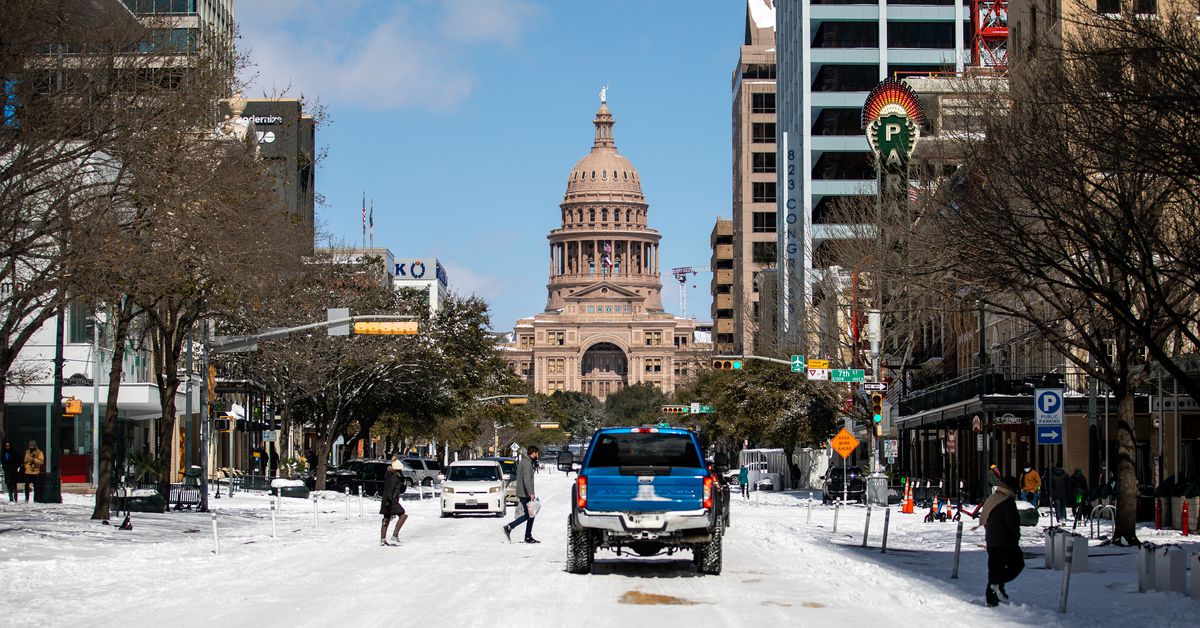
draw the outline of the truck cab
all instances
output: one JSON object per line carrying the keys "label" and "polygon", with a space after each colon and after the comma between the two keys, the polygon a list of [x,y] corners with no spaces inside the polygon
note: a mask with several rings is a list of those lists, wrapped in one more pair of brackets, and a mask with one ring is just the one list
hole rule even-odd
{"label": "truck cab", "polygon": [[[629,551],[645,557],[684,550],[692,550],[693,560],[702,573],[720,574],[723,518],[719,511],[718,483],[705,462],[697,435],[690,430],[661,425],[656,426],[605,428],[596,431],[582,460],[572,493],[572,509],[569,517],[567,570],[573,573],[590,573],[596,550]],[[559,458],[559,465],[574,463],[565,451]]]}

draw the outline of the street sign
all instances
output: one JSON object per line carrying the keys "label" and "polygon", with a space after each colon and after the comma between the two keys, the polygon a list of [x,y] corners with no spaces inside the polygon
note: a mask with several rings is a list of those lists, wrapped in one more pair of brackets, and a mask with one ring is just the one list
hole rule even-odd
{"label": "street sign", "polygon": [[266,430],[262,432],[263,440],[267,442],[274,442],[276,439],[275,432],[270,430]]}
{"label": "street sign", "polygon": [[955,455],[957,452],[957,432],[949,432],[947,435],[947,442],[946,442],[948,455]]}
{"label": "street sign", "polygon": [[1054,426],[1038,426],[1036,430],[1037,434],[1037,445],[1062,445],[1064,429],[1060,424]]}
{"label": "street sign", "polygon": [[716,412],[712,406],[704,405],[699,405],[698,408],[693,410],[693,413],[711,413]]}
{"label": "street sign", "polygon": [[830,369],[830,364],[829,360],[823,359],[811,359],[806,362],[809,369]]}
{"label": "street sign", "polygon": [[1034,396],[1035,402],[1035,422],[1037,426],[1054,425],[1061,425],[1063,421],[1063,389],[1037,389]]}
{"label": "street sign", "polygon": [[890,459],[895,459],[898,455],[898,439],[887,439],[883,440],[885,456]]}
{"label": "street sign", "polygon": [[515,442],[510,445],[510,450],[512,451],[514,458],[520,449],[520,446]]}
{"label": "street sign", "polygon": [[831,441],[831,446],[842,458],[847,458],[855,449],[859,445],[859,441],[847,430],[844,427]]}
{"label": "street sign", "polygon": [[697,401],[690,404],[689,411],[694,414],[700,412],[700,405]]}
{"label": "street sign", "polygon": [[843,383],[861,383],[865,381],[865,371],[862,369],[831,369],[831,381]]}
{"label": "street sign", "polygon": [[887,382],[867,382],[863,384],[865,390],[871,392],[886,392],[888,390],[888,386]]}
{"label": "street sign", "polygon": [[805,372],[806,364],[805,356],[801,355],[791,355],[791,372]]}
{"label": "street sign", "polygon": [[821,369],[807,368],[807,379],[811,381],[828,381],[830,378],[830,369]]}
{"label": "street sign", "polygon": [[976,443],[978,452],[982,452],[984,448],[984,438],[982,434],[977,434],[977,438]]}

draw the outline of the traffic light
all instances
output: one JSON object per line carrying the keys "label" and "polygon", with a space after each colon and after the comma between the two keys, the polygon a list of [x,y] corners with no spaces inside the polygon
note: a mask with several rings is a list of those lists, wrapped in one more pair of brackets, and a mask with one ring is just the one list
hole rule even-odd
{"label": "traffic light", "polygon": [[712,365],[715,370],[738,370],[742,369],[743,364],[741,360],[721,359],[713,360]]}
{"label": "traffic light", "polygon": [[513,396],[506,399],[507,404],[512,405],[526,405],[528,402],[528,397],[524,396]]}
{"label": "traffic light", "polygon": [[372,321],[370,322],[355,322],[353,325],[353,332],[357,335],[414,335],[418,333],[418,323],[414,321]]}
{"label": "traffic light", "polygon": [[662,414],[688,414],[690,410],[689,406],[685,405],[665,405],[661,407]]}
{"label": "traffic light", "polygon": [[884,394],[880,392],[873,392],[871,395],[871,406],[873,422],[879,425],[882,421],[882,406],[884,398]]}
{"label": "traffic light", "polygon": [[75,398],[76,397],[71,397],[64,400],[64,407],[63,414],[66,416],[76,416],[82,414],[82,401]]}

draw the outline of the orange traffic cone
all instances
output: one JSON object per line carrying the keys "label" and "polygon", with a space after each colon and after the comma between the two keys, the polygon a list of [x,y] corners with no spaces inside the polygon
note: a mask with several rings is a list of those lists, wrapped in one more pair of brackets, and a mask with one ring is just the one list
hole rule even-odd
{"label": "orange traffic cone", "polygon": [[904,502],[902,508],[902,512],[906,514],[913,514],[914,510],[912,491],[912,484],[910,480],[905,483]]}

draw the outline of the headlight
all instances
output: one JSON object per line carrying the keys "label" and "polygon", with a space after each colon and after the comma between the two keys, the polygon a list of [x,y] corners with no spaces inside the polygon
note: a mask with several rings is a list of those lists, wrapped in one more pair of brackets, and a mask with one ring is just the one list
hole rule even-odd
{"label": "headlight", "polygon": [[501,491],[501,487],[490,487],[489,489],[489,493],[497,493]]}
{"label": "headlight", "polygon": [[445,479],[445,475],[442,473],[438,473],[437,478],[438,482],[443,482]]}
{"label": "headlight", "polygon": [[455,488],[451,487],[446,486],[448,487],[443,487],[443,492],[448,494],[452,494],[454,493],[454,489]]}

